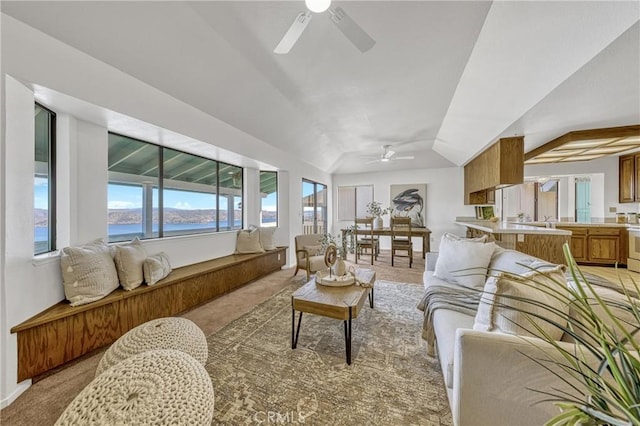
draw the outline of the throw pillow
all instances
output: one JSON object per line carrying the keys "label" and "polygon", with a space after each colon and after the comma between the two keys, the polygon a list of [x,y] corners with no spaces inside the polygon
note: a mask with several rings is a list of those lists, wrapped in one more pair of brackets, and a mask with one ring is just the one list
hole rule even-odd
{"label": "throw pillow", "polygon": [[242,230],[238,232],[237,237],[237,242],[236,253],[261,253],[265,251],[262,246],[260,242],[260,233],[258,229],[251,230]]}
{"label": "throw pillow", "polygon": [[486,282],[480,301],[473,328],[475,330],[505,333],[536,337],[541,337],[541,332],[531,323],[533,322],[555,340],[560,340],[565,332],[546,320],[566,326],[566,316],[569,312],[569,305],[563,300],[558,300],[554,295],[554,291],[563,291],[567,287],[563,264],[551,267],[544,267],[521,275],[501,274],[489,277]]}
{"label": "throw pillow", "polygon": [[[634,314],[630,309],[632,303],[640,310],[640,300],[633,298],[629,299],[626,295],[620,293],[612,289],[596,286],[592,287],[597,294],[606,304],[608,309],[612,313],[628,333],[638,328],[638,323]],[[596,299],[592,292],[583,284],[579,284],[582,285],[587,296],[587,301],[598,318],[621,338],[623,334],[612,318],[604,309]],[[590,322],[586,320],[577,301],[570,304],[569,316],[571,324],[582,324],[587,327],[591,326]],[[578,326],[574,326],[575,333],[580,337],[595,343],[590,334]],[[577,285],[574,281],[571,281],[568,286],[577,292]],[[633,340],[640,345],[640,333],[636,333]],[[632,347],[633,343],[629,342],[626,347]]]}
{"label": "throw pillow", "polygon": [[143,268],[143,264],[148,254],[137,237],[129,243],[122,244],[115,247],[115,254],[114,259],[117,270],[119,280],[122,287],[126,290],[132,290],[140,286],[144,280]]}
{"label": "throw pillow", "polygon": [[305,251],[306,249],[309,254],[309,256],[313,256],[324,255],[323,249],[323,245],[311,245],[307,246],[303,246]]}
{"label": "throw pillow", "polygon": [[438,258],[435,267],[434,276],[447,281],[459,284],[466,287],[470,287],[482,290],[486,279],[487,269],[492,255],[496,247],[494,242],[487,243],[483,240],[465,239],[459,237],[452,234],[445,233],[441,240]]}
{"label": "throw pillow", "polygon": [[103,240],[98,240],[92,243],[75,247],[66,247],[62,249],[60,262],[64,289],[66,298],[71,302],[71,307],[89,303],[103,298],[119,287],[118,276],[110,250]]}
{"label": "throw pillow", "polygon": [[145,258],[143,265],[144,280],[148,286],[156,284],[160,280],[167,276],[172,270],[168,256],[163,252]]}
{"label": "throw pillow", "polygon": [[260,237],[260,241],[264,250],[267,251],[277,249],[273,241],[273,237],[276,227],[259,227]]}

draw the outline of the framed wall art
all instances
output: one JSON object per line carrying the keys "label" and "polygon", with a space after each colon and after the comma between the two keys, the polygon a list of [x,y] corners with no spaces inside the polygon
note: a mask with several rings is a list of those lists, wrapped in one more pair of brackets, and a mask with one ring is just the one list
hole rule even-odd
{"label": "framed wall art", "polygon": [[411,217],[412,221],[412,226],[419,227],[425,227],[426,221],[425,212],[426,214],[426,194],[427,184],[403,184],[401,185],[390,185],[390,196],[391,200],[390,205],[392,209],[391,215],[395,216],[406,217]]}

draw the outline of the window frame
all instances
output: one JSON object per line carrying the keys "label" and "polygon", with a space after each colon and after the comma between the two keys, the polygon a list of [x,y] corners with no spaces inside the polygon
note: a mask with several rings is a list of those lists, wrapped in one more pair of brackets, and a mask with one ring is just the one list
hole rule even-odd
{"label": "window frame", "polygon": [[[109,132],[109,134],[141,143],[157,147],[158,151],[157,203],[158,207],[157,215],[158,225],[157,236],[153,235],[149,237],[144,236],[142,239],[148,240],[181,236],[190,236],[223,232],[236,231],[234,217],[231,218],[232,224],[226,229],[220,230],[220,189],[228,188],[220,185],[220,172],[223,165],[240,169],[240,188],[238,189],[239,195],[235,196],[240,198],[241,221],[240,230],[244,225],[244,169],[243,167],[195,154],[171,147],[166,147],[158,144],[115,132]],[[203,159],[215,163],[216,173],[216,180],[215,185],[206,185],[214,188],[215,200],[215,226],[211,228],[206,228],[205,232],[196,232],[174,233],[177,231],[170,231],[171,235],[165,236],[164,211],[164,201],[165,180],[172,180],[169,178],[165,178],[164,161],[165,148],[186,155]],[[107,184],[122,185],[132,184],[127,182],[115,181],[109,179]],[[168,187],[167,189],[180,192],[179,188]],[[111,234],[108,235],[109,242],[120,242],[111,240]],[[185,189],[184,192],[201,192],[199,191],[190,191]]]}
{"label": "window frame", "polygon": [[[279,228],[279,177],[277,171],[266,171],[260,170],[259,173],[261,183],[262,173],[275,174],[275,194],[276,209],[275,214],[276,212],[275,228]],[[263,226],[262,219],[263,204],[262,203],[262,196],[261,198],[261,211],[260,226]],[[260,187],[259,189],[261,195],[262,193],[262,188],[260,182]]]}
{"label": "window frame", "polygon": [[[57,141],[56,136],[57,123],[56,122],[56,112],[38,102],[34,102],[34,108],[38,107],[45,111],[49,116],[49,137],[47,161],[48,201],[48,232],[47,250],[39,252],[35,250],[35,222],[34,225],[34,235],[33,239],[34,247],[34,255],[40,255],[56,251],[57,247],[57,191],[56,184],[57,180],[56,175],[56,145]],[[35,168],[35,150],[34,153],[34,168],[33,179],[36,175]],[[34,151],[35,149],[35,116],[34,118]],[[35,216],[35,193],[34,195],[33,213]]]}

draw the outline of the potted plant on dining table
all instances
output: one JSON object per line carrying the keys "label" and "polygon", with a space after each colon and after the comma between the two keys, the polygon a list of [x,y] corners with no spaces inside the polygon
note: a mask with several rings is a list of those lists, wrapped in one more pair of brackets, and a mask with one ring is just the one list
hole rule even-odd
{"label": "potted plant on dining table", "polygon": [[383,228],[383,223],[382,216],[392,211],[391,207],[385,208],[382,207],[382,203],[375,201],[367,203],[366,210],[368,216],[374,218],[373,227],[375,229],[379,229]]}

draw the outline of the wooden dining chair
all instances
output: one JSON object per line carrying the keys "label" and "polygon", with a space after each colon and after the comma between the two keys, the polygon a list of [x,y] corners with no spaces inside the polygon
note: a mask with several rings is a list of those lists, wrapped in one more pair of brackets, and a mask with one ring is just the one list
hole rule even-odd
{"label": "wooden dining chair", "polygon": [[[391,217],[390,227],[391,229],[391,254],[392,266],[394,266],[394,260],[396,256],[401,257],[409,257],[409,267],[412,268],[413,256],[413,250],[411,230],[411,218],[407,217]],[[406,254],[396,255],[398,251],[402,253],[406,252]]]}
{"label": "wooden dining chair", "polygon": [[[355,237],[356,253],[356,264],[363,250],[370,250],[371,256],[371,265],[373,265],[374,257],[377,261],[377,256],[379,251],[378,244],[378,239],[374,238],[373,229],[373,218],[355,218],[355,226],[354,233]],[[359,228],[361,224],[362,228]]]}

